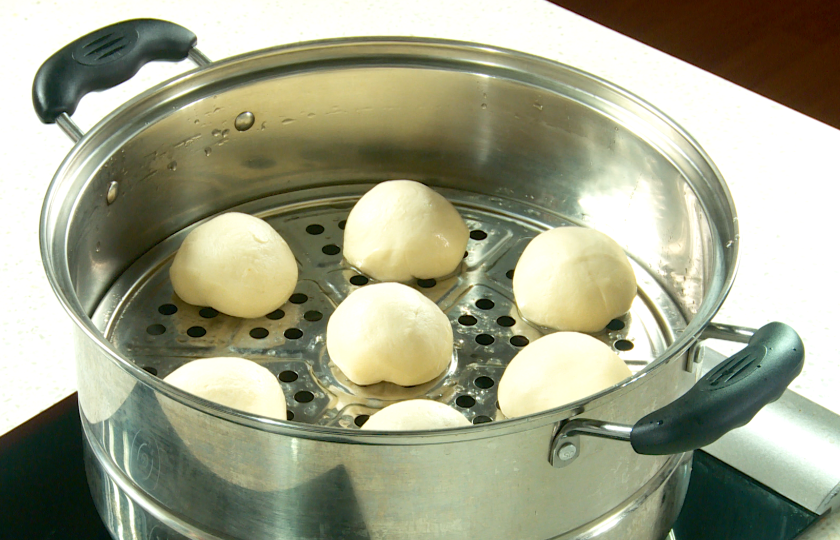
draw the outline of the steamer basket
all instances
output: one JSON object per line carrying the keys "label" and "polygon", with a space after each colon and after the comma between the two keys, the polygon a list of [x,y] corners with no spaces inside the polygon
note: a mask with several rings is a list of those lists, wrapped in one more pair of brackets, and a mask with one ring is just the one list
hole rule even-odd
{"label": "steamer basket", "polygon": [[[152,89],[115,111],[84,136],[62,164],[49,190],[42,215],[42,251],[50,281],[76,323],[80,407],[86,436],[88,475],[97,505],[114,538],[314,538],[663,539],[676,517],[687,487],[691,453],[643,457],[626,444],[595,438],[579,443],[574,463],[559,469],[548,460],[559,425],[573,416],[630,424],[681,396],[697,379],[694,348],[732,284],[737,263],[738,231],[733,203],[719,172],[695,142],[665,115],[619,88],[567,66],[515,52],[464,43],[422,39],[362,38],[315,42],[261,51],[202,67]],[[354,201],[378,181],[407,177],[430,185],[454,203],[473,232],[461,268],[448,278],[411,283],[445,310],[455,330],[455,352],[448,372],[432,382],[408,389],[386,384],[358,388],[329,361],[324,340],[327,319],[345,295],[371,281],[342,262],[342,226]],[[640,288],[631,312],[595,336],[617,350],[636,375],[629,381],[565,408],[507,421],[497,409],[495,389],[506,364],[521,347],[546,332],[521,320],[511,294],[511,271],[528,240],[544,229],[572,225],[597,228],[615,238],[630,255]],[[173,294],[167,269],[184,236],[204,219],[233,209],[263,217],[287,239],[300,265],[300,281],[289,303],[267,317],[243,320],[184,303]],[[243,356],[261,363],[278,376],[288,399],[289,421],[273,421],[218,406],[168,386],[159,379],[191,359],[216,355]],[[367,416],[394,400],[426,396],[454,406],[476,425],[448,431],[390,434],[358,431]]]}

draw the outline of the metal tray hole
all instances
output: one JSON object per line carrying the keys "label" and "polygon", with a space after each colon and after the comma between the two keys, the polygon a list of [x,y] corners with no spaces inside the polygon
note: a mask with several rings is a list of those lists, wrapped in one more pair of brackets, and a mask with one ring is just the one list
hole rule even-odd
{"label": "metal tray hole", "polygon": [[314,400],[314,393],[304,390],[294,393],[294,400],[300,403],[308,403]]}
{"label": "metal tray hole", "polygon": [[289,328],[284,332],[284,336],[288,339],[294,339],[292,340],[298,339],[302,337],[303,333],[300,329],[294,328]]}
{"label": "metal tray hole", "polygon": [[255,339],[263,339],[269,335],[269,331],[265,328],[261,327],[256,327],[251,329],[249,333],[250,336]]}
{"label": "metal tray hole", "polygon": [[433,278],[429,279],[418,279],[417,282],[418,286],[422,288],[432,288],[436,286],[437,285],[437,281]]}
{"label": "metal tray hole", "polygon": [[463,315],[458,318],[459,325],[460,324],[464,326],[473,326],[477,323],[477,319],[474,317],[470,315]]}
{"label": "metal tray hole", "polygon": [[346,226],[346,220],[342,220],[338,222],[338,227],[339,229],[344,230]]}
{"label": "metal tray hole", "polygon": [[287,370],[282,372],[278,375],[278,379],[283,382],[290,383],[296,381],[299,377],[295,371]]}
{"label": "metal tray hole", "polygon": [[163,315],[171,315],[177,312],[179,308],[173,304],[164,304],[158,307],[158,311]]}
{"label": "metal tray hole", "polygon": [[495,382],[492,378],[485,376],[481,376],[476,378],[474,382],[475,386],[482,389],[488,389],[494,386]]}
{"label": "metal tray hole", "polygon": [[354,285],[359,286],[363,286],[369,283],[369,279],[365,276],[361,275],[355,275],[349,278],[349,282]]}
{"label": "metal tray hole", "polygon": [[318,311],[313,310],[307,311],[304,315],[304,319],[311,322],[317,322],[323,318],[323,314]]}
{"label": "metal tray hole", "polygon": [[202,337],[208,333],[206,329],[200,326],[193,326],[186,331],[187,335],[194,338],[198,338]]}
{"label": "metal tray hole", "polygon": [[327,255],[336,255],[340,253],[341,249],[337,245],[333,244],[329,244],[322,247],[322,252]]}
{"label": "metal tray hole", "polygon": [[619,340],[614,343],[615,348],[620,351],[628,351],[633,349],[634,345],[631,341],[625,340]]}
{"label": "metal tray hole", "polygon": [[313,235],[319,235],[323,233],[325,229],[322,225],[318,224],[312,224],[308,226],[305,229],[308,234]]}
{"label": "metal tray hole", "polygon": [[607,324],[606,328],[613,331],[616,331],[624,329],[625,325],[626,324],[622,321],[617,319],[613,319]]}
{"label": "metal tray hole", "polygon": [[486,346],[495,343],[495,338],[488,334],[480,334],[476,336],[475,340],[478,344]]}
{"label": "metal tray hole", "polygon": [[309,297],[305,294],[301,293],[293,293],[289,299],[290,302],[294,304],[302,304],[308,301]]}
{"label": "metal tray hole", "polygon": [[148,334],[153,336],[157,336],[161,335],[166,332],[166,327],[161,324],[153,324],[148,326],[146,330]]}
{"label": "metal tray hole", "polygon": [[490,417],[482,415],[477,415],[473,420],[473,424],[479,425],[478,424],[488,423],[494,421]]}
{"label": "metal tray hole", "polygon": [[510,338],[510,342],[512,346],[519,347],[524,347],[529,344],[529,340],[526,336],[515,335]]}
{"label": "metal tray hole", "polygon": [[499,326],[506,327],[511,327],[515,325],[516,321],[512,317],[506,316],[501,316],[496,321]]}
{"label": "metal tray hole", "polygon": [[287,415],[287,420],[290,421],[294,420],[295,415],[293,411],[289,410],[287,410],[286,417]]}
{"label": "metal tray hole", "polygon": [[370,416],[365,414],[362,414],[355,417],[354,422],[355,425],[360,428],[366,423]]}
{"label": "metal tray hole", "polygon": [[151,366],[143,366],[142,370],[143,369],[149,373],[154,376],[157,376],[158,372],[156,368]]}
{"label": "metal tray hole", "polygon": [[285,315],[284,311],[280,309],[278,309],[265,316],[270,320],[278,320],[282,319]]}
{"label": "metal tray hole", "polygon": [[474,240],[482,240],[486,239],[488,235],[485,231],[481,230],[474,230],[470,232],[470,238]]}
{"label": "metal tray hole", "polygon": [[495,307],[495,303],[490,299],[482,298],[475,302],[476,307],[483,310],[490,310]]}
{"label": "metal tray hole", "polygon": [[213,318],[219,315],[218,311],[210,307],[206,307],[199,310],[199,314],[202,318],[209,319]]}
{"label": "metal tray hole", "polygon": [[466,408],[470,408],[475,405],[476,401],[472,396],[466,395],[462,395],[456,398],[456,403],[459,407]]}

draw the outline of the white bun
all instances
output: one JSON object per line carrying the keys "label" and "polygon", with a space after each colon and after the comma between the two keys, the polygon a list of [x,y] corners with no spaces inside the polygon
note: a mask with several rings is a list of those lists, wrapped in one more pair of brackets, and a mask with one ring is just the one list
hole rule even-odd
{"label": "white bun", "polygon": [[469,236],[469,230],[454,206],[442,196],[421,183],[407,180],[393,180],[380,183],[365,194],[356,204],[347,218],[344,236],[344,255],[349,263],[377,280],[386,281],[406,282],[414,278],[428,279],[442,277],[455,271],[463,258]]}
{"label": "white bun", "polygon": [[603,329],[611,320],[628,312],[636,293],[635,275],[626,255],[619,245],[608,236],[596,230],[578,227],[560,227],[540,234],[527,245],[516,266],[513,281],[513,291],[518,308],[525,319],[540,326],[566,331],[595,332]]}
{"label": "white bun", "polygon": [[398,283],[382,283],[365,286],[351,293],[337,308],[328,321],[326,343],[330,358],[351,381],[362,386],[387,381],[403,386],[411,386],[430,381],[445,371],[453,355],[453,332],[449,320],[436,304],[414,289]]}
{"label": "white bun", "polygon": [[469,421],[460,413],[451,407],[435,401],[424,399],[416,399],[397,403],[386,407],[371,416],[362,427],[363,430],[392,431],[414,431],[453,428],[471,425]]}
{"label": "white bun", "polygon": [[292,294],[297,283],[298,271],[295,258],[286,242],[267,222],[249,215],[231,212],[212,219],[191,231],[182,244],[170,268],[170,278],[176,294],[187,303],[200,306],[209,306],[228,315],[247,318],[264,316],[284,304]]}
{"label": "white bun", "polygon": [[178,368],[163,379],[166,382],[197,396],[226,406],[253,414],[284,420],[286,419],[286,400],[279,381],[269,370],[250,360],[231,357],[215,357],[210,358],[194,360]]}
{"label": "white bun", "polygon": [[632,373],[623,361],[604,343],[588,335],[574,332],[559,332],[539,338],[522,349],[511,361],[500,380],[498,388],[498,402],[503,413],[507,418],[519,417],[562,406],[602,391],[630,377]]}

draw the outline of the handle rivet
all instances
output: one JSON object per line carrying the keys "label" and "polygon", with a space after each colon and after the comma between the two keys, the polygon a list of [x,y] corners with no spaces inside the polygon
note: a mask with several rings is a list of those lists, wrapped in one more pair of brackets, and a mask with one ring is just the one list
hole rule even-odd
{"label": "handle rivet", "polygon": [[569,461],[573,459],[577,456],[578,450],[576,446],[572,443],[565,443],[557,449],[556,454],[557,459],[564,461]]}
{"label": "handle rivet", "polygon": [[247,111],[241,113],[235,118],[234,123],[234,127],[239,131],[245,131],[249,129],[254,125],[255,121],[255,117],[253,113]]}
{"label": "handle rivet", "polygon": [[109,205],[113,203],[116,199],[118,194],[118,181],[112,181],[108,186],[106,197],[106,200]]}

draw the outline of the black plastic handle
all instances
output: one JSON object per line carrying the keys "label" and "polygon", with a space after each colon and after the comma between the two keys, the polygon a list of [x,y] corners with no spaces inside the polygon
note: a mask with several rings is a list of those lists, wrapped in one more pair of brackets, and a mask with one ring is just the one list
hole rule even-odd
{"label": "black plastic handle", "polygon": [[726,360],[707,374],[684,395],[669,405],[644,417],[633,426],[629,440],[637,453],[652,455],[668,455],[694,450],[710,444],[729,431],[748,423],[763,406],[777,400],[792,381],[801,372],[804,362],[804,346],[798,334],[790,327],[782,323],[775,322],[763,326],[752,336],[747,347]]}
{"label": "black plastic handle", "polygon": [[43,123],[53,123],[63,112],[72,115],[81,99],[88,93],[113,87],[131,78],[148,62],[156,60],[178,61],[185,59],[197,41],[195,34],[180,26],[170,22],[152,19],[135,19],[114,24],[91,33],[67,45],[48,59],[39,69],[33,83],[33,102],[37,114]]}

